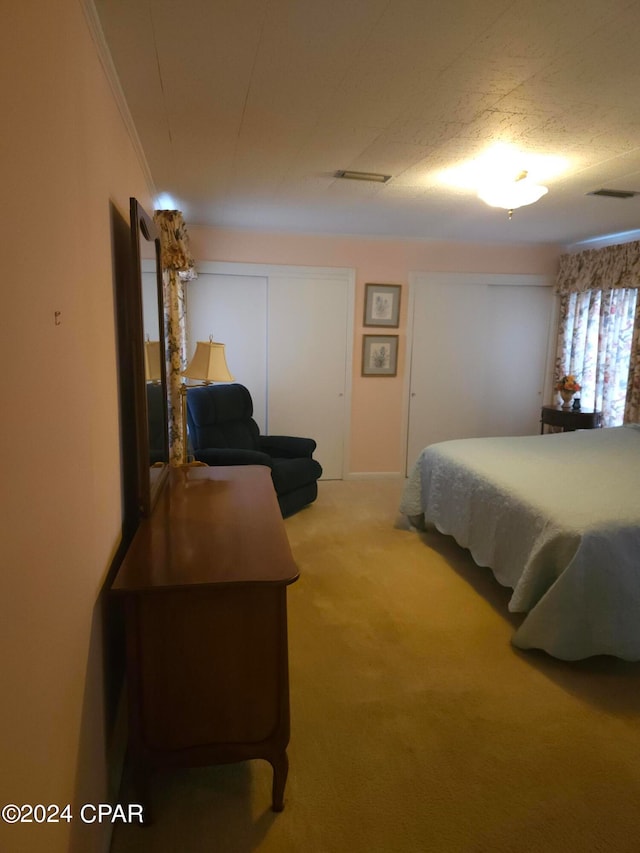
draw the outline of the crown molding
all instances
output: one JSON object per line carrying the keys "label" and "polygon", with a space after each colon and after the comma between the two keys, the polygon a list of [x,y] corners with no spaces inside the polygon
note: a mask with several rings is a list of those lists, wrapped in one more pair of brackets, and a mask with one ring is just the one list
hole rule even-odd
{"label": "crown molding", "polygon": [[103,69],[141,167],[152,199],[157,195],[156,187],[134,122],[111,55],[97,11],[94,4],[93,0],[80,0],[81,5]]}
{"label": "crown molding", "polygon": [[640,229],[633,230],[611,234],[588,239],[564,246],[563,251],[570,254],[578,253],[590,249],[597,249],[613,245],[623,244],[636,241],[640,239]]}

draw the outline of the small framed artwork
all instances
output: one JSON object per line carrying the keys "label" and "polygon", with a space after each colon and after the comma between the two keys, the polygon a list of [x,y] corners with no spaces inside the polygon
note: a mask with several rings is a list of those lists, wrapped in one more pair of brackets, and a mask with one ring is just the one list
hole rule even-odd
{"label": "small framed artwork", "polygon": [[361,376],[397,376],[398,335],[363,335],[362,365]]}
{"label": "small framed artwork", "polygon": [[365,284],[365,297],[364,326],[385,326],[398,328],[399,324],[399,313],[400,307],[401,285],[385,284]]}

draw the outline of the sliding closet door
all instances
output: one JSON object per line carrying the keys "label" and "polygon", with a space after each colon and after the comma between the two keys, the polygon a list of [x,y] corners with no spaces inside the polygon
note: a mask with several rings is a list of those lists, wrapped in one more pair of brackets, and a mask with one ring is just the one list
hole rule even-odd
{"label": "sliding closet door", "polygon": [[281,434],[313,437],[318,445],[315,455],[322,465],[325,479],[342,479],[347,463],[351,381],[354,275],[351,269],[203,262],[198,265],[198,278],[187,285],[187,335],[189,356],[194,352],[196,340],[208,340],[210,334],[226,345],[228,366],[236,380],[249,388],[254,401],[254,416],[264,434]]}
{"label": "sliding closet door", "polygon": [[198,278],[187,284],[187,323],[188,359],[193,355],[197,341],[208,341],[211,334],[216,341],[224,343],[229,369],[235,380],[248,388],[252,396],[254,408],[254,417],[262,432],[267,432],[267,379],[266,356],[267,314],[267,277],[263,276],[199,273]]}
{"label": "sliding closet door", "polygon": [[347,355],[347,338],[349,330],[349,283],[345,277],[325,277],[317,275],[270,275],[268,289],[268,421],[270,434],[287,434],[313,437],[317,442],[316,457],[323,466],[323,479],[341,479],[343,475],[344,449],[347,424],[347,372],[350,366]]}
{"label": "sliding closet door", "polygon": [[413,314],[407,458],[407,470],[411,469],[421,450],[428,444],[456,438],[534,434],[539,431],[539,415],[543,398],[551,328],[554,317],[554,294],[546,279],[538,276],[522,276],[459,274],[425,274],[412,277]]}
{"label": "sliding closet door", "polygon": [[485,387],[483,363],[487,321],[487,307],[483,288],[462,283],[446,288],[434,282],[421,280],[413,289],[413,318],[407,463],[409,471],[423,447],[428,444],[477,432],[484,401]]}
{"label": "sliding closet door", "polygon": [[485,435],[521,435],[538,433],[540,429],[540,410],[543,403],[549,338],[552,332],[551,324],[554,295],[551,287],[490,285],[487,290],[490,335],[486,348],[486,399],[484,429]]}

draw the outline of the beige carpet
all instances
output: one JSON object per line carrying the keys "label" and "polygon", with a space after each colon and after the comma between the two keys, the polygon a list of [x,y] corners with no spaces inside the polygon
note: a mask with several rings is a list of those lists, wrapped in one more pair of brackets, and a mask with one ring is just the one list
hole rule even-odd
{"label": "beige carpet", "polygon": [[240,853],[257,850],[266,853],[408,853],[416,850],[437,853],[593,853],[637,853],[640,849],[640,666],[606,658],[567,664],[537,652],[517,652],[509,642],[517,617],[507,614],[508,593],[447,537],[410,531],[397,514],[401,480],[321,482],[318,502],[285,522],[302,578],[289,590],[289,615],[292,733],[285,811],[277,816],[270,811],[270,766],[260,762],[184,771],[159,777],[154,786],[157,821],[152,827],[118,827],[112,853]]}

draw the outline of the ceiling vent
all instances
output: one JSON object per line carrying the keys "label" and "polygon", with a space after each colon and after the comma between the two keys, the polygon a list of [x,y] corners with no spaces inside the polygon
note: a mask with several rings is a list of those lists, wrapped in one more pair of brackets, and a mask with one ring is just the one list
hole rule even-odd
{"label": "ceiling vent", "polygon": [[625,199],[633,197],[639,194],[638,192],[603,188],[598,190],[587,193],[587,195],[621,199]]}
{"label": "ceiling vent", "polygon": [[391,175],[387,175],[375,173],[364,172],[344,170],[337,170],[333,176],[336,178],[365,181],[381,183],[386,183],[391,177]]}

